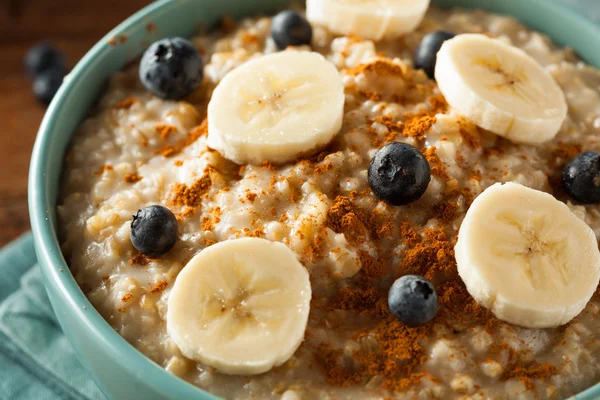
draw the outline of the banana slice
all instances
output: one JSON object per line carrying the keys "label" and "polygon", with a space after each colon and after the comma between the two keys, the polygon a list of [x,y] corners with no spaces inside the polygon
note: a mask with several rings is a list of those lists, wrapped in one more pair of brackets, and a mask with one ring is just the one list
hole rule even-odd
{"label": "banana slice", "polygon": [[279,163],[291,161],[301,155],[314,151],[330,142],[341,129],[344,110],[345,95],[342,78],[335,66],[318,53],[310,52],[286,51],[260,57],[244,64],[227,74],[214,91],[208,107],[208,146],[218,150],[224,157],[241,164],[246,163],[261,164],[264,160]]}
{"label": "banana slice", "polygon": [[354,34],[365,39],[377,40],[395,38],[415,30],[420,24],[429,6],[430,0],[307,0],[306,5],[307,19],[312,23],[326,26],[331,32],[343,35]]}
{"label": "banana slice", "polygon": [[505,321],[528,328],[545,328],[554,327],[567,323],[583,310],[597,288],[600,278],[600,256],[597,239],[592,229],[583,221],[574,215],[567,206],[549,194],[531,189],[516,183],[494,184],[473,201],[462,224],[455,249],[458,271],[468,290],[478,303],[489,309],[499,318]]}
{"label": "banana slice", "polygon": [[481,34],[462,34],[445,42],[438,53],[435,73],[435,77],[441,91],[450,105],[479,126],[515,142],[530,143],[540,143],[550,140],[556,136],[567,114],[567,106],[563,91],[548,72],[531,57],[521,50]]}
{"label": "banana slice", "polygon": [[177,278],[168,300],[167,325],[168,333],[184,355],[227,374],[246,375],[260,374],[286,362],[301,344],[307,324],[311,295],[311,288],[307,271],[297,260],[293,252],[283,244],[255,238],[245,238],[218,243],[203,250],[186,265]]}

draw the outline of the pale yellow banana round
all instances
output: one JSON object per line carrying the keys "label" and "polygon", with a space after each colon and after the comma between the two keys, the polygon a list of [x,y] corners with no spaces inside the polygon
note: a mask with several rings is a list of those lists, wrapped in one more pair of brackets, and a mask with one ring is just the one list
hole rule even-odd
{"label": "pale yellow banana round", "polygon": [[438,53],[435,71],[435,77],[441,91],[449,104],[466,117],[481,127],[515,142],[536,144],[554,139],[567,115],[567,105],[563,91],[549,73],[530,56],[523,51],[499,40],[480,34],[461,34],[445,42]]}
{"label": "pale yellow banana round", "polygon": [[263,373],[287,361],[302,343],[309,315],[311,290],[308,272],[298,261],[293,252],[283,244],[256,238],[245,238],[221,242],[206,248],[188,262],[178,276],[168,299],[167,326],[169,335],[185,356],[212,367],[225,374],[250,375]]}
{"label": "pale yellow banana round", "polygon": [[598,285],[600,278],[600,255],[597,238],[590,227],[569,210],[567,205],[555,199],[552,195],[514,183],[492,185],[475,199],[461,225],[455,251],[459,274],[469,292],[479,304],[489,309],[500,319],[527,328],[550,328],[565,324],[578,315],[587,305]]}
{"label": "pale yellow banana round", "polygon": [[307,0],[306,5],[307,19],[312,23],[325,26],[333,33],[344,35],[353,34],[365,39],[376,40],[396,38],[413,31],[420,25],[429,6],[430,0]]}
{"label": "pale yellow banana round", "polygon": [[345,94],[341,75],[335,66],[317,52],[284,51],[278,53],[262,56],[243,64],[227,74],[214,91],[208,107],[208,146],[217,150],[226,158],[240,164],[260,164],[264,161],[279,163],[288,162],[328,144],[341,129],[344,111]]}

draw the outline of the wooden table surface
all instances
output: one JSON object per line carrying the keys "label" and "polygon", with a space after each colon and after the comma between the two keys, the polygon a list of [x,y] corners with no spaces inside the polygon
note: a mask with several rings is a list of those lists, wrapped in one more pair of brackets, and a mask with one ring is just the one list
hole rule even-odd
{"label": "wooden table surface", "polygon": [[31,92],[31,81],[23,72],[23,57],[27,50],[39,40],[49,40],[66,53],[70,68],[84,55],[86,51],[112,28],[140,8],[148,4],[151,0],[104,0],[100,1],[62,0],[0,0],[0,83],[0,169],[2,173],[0,179],[0,247],[29,229],[29,221],[27,205],[27,176],[31,151],[39,124],[46,108],[37,103]]}

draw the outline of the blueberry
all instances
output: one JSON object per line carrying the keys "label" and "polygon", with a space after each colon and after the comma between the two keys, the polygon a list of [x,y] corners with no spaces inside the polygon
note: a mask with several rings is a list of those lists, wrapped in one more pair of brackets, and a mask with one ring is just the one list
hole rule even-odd
{"label": "blueberry", "polygon": [[25,67],[27,72],[33,77],[49,69],[56,69],[65,72],[65,60],[64,55],[51,44],[47,42],[40,42],[30,49],[25,56]]}
{"label": "blueberry", "polygon": [[583,152],[570,160],[563,170],[562,178],[565,189],[568,194],[578,201],[584,204],[592,204],[600,202],[600,154],[595,152]]}
{"label": "blueberry", "polygon": [[273,18],[271,26],[271,35],[278,48],[283,50],[290,46],[310,45],[312,40],[312,28],[309,22],[301,15],[295,11],[291,10],[282,11]]}
{"label": "blueberry", "polygon": [[425,157],[417,149],[410,145],[398,142],[392,142],[380,149],[371,160],[368,171],[368,182],[373,192],[382,200],[394,206],[407,205],[419,199],[426,190],[430,181],[430,167]]}
{"label": "blueberry", "polygon": [[49,69],[37,75],[34,80],[32,89],[37,99],[44,104],[49,104],[63,82],[64,74],[63,69]]}
{"label": "blueberry", "polygon": [[137,211],[133,218],[131,225],[131,233],[130,237],[133,245],[137,250],[146,255],[152,257],[158,257],[167,253],[174,245],[178,237],[178,224],[175,216],[168,208],[158,205],[153,205]]}
{"label": "blueberry", "polygon": [[426,35],[416,49],[414,56],[414,65],[416,69],[423,69],[428,76],[432,79],[434,79],[436,61],[437,59],[437,54],[444,42],[456,36],[450,32],[442,30],[430,33]]}
{"label": "blueberry", "polygon": [[411,326],[421,325],[426,323],[433,319],[438,309],[438,300],[436,290],[430,282],[421,276],[413,275],[407,275],[396,280],[390,289],[388,297],[388,303],[391,313],[399,320],[405,324]]}
{"label": "blueberry", "polygon": [[202,57],[192,43],[182,38],[169,38],[160,40],[152,44],[145,52],[140,62],[139,75],[141,81],[147,90],[159,97],[165,99],[178,100],[193,92],[199,85],[203,76],[203,70]]}

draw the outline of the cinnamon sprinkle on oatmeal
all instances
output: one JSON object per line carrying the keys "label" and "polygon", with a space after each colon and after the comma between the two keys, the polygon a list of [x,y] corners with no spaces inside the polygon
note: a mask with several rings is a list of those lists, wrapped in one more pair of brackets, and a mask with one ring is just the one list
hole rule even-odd
{"label": "cinnamon sprinkle on oatmeal", "polygon": [[139,99],[134,97],[129,97],[125,99],[118,103],[113,106],[114,109],[128,109],[134,104],[139,102]]}
{"label": "cinnamon sprinkle on oatmeal", "polygon": [[355,245],[364,242],[367,231],[366,224],[367,218],[361,211],[355,208],[352,202],[349,198],[342,196],[338,196],[334,201],[334,203],[327,212],[325,225],[337,233],[343,233],[347,241],[351,244]]}
{"label": "cinnamon sprinkle on oatmeal", "polygon": [[136,265],[145,266],[149,264],[149,260],[145,255],[141,253],[137,253],[136,255],[131,258],[128,262],[130,266]]}
{"label": "cinnamon sprinkle on oatmeal", "polygon": [[212,239],[205,239],[205,247],[210,247],[212,245],[217,243],[217,241]]}
{"label": "cinnamon sprinkle on oatmeal", "polygon": [[394,392],[404,391],[417,384],[425,377],[434,380],[438,378],[421,369],[428,357],[425,346],[434,329],[434,322],[441,321],[452,329],[455,323],[464,323],[461,318],[472,318],[475,323],[486,323],[495,319],[490,312],[478,305],[467,292],[457,274],[453,248],[454,243],[442,229],[424,229],[422,239],[407,220],[401,227],[402,239],[409,247],[399,268],[399,275],[414,273],[424,275],[435,283],[439,275],[449,277],[450,281],[437,287],[440,309],[434,321],[425,325],[416,327],[408,327],[392,316],[387,305],[387,289],[380,291],[376,281],[360,280],[356,285],[341,288],[331,301],[333,308],[348,310],[373,318],[375,325],[360,332],[357,339],[374,340],[376,344],[368,347],[362,347],[351,354],[352,362],[342,350],[323,344],[316,350],[315,355],[330,385],[343,387],[364,384],[377,376],[382,389]]}
{"label": "cinnamon sprinkle on oatmeal", "polygon": [[198,138],[207,134],[208,128],[208,124],[207,119],[204,119],[202,123],[192,129],[188,133],[186,138],[180,140],[174,145],[167,145],[157,150],[154,154],[159,154],[165,157],[171,157],[178,154],[185,148],[194,143]]}
{"label": "cinnamon sprinkle on oatmeal", "polygon": [[443,200],[434,207],[434,211],[437,217],[441,222],[445,224],[449,224],[456,219],[459,210],[459,206],[456,202],[448,200]]}
{"label": "cinnamon sprinkle on oatmeal", "polygon": [[479,130],[477,126],[470,122],[461,120],[459,123],[459,132],[465,144],[470,148],[474,150],[481,148],[481,143],[479,135]]}
{"label": "cinnamon sprinkle on oatmeal", "polygon": [[242,39],[243,43],[248,44],[259,44],[260,42],[260,40],[258,36],[252,33],[247,32],[242,35]]}
{"label": "cinnamon sprinkle on oatmeal", "polygon": [[248,192],[246,194],[246,199],[252,204],[253,204],[257,196],[257,194],[256,193]]}
{"label": "cinnamon sprinkle on oatmeal", "polygon": [[345,71],[350,75],[355,76],[366,73],[373,73],[379,75],[385,74],[386,75],[394,76],[398,78],[404,78],[404,70],[402,65],[393,62],[387,59],[381,58],[368,63],[360,64],[354,68]]}
{"label": "cinnamon sprinkle on oatmeal", "polygon": [[454,251],[454,243],[441,227],[440,229],[427,229],[423,230],[423,237],[421,241],[405,251],[399,270],[409,273],[421,275],[430,280],[434,280],[438,273],[444,273],[452,276],[456,275],[456,265]]}
{"label": "cinnamon sprinkle on oatmeal", "polygon": [[384,121],[391,117],[380,117],[374,120],[383,124],[391,131],[385,137],[386,142],[394,139],[398,133],[405,137],[409,137],[418,140],[423,140],[425,136],[436,122],[436,115],[444,113],[448,110],[448,105],[442,95],[436,95],[428,97],[429,108],[415,113],[406,113],[404,122],[398,122],[392,125]]}
{"label": "cinnamon sprinkle on oatmeal", "polygon": [[174,126],[170,125],[158,125],[154,128],[159,134],[161,138],[161,139],[165,140],[169,137],[168,136],[176,132],[177,130],[178,129]]}
{"label": "cinnamon sprinkle on oatmeal", "polygon": [[358,255],[360,262],[361,266],[361,270],[367,278],[375,279],[384,277],[388,271],[387,265],[385,263],[378,260],[371,255],[367,251],[359,250]]}
{"label": "cinnamon sprinkle on oatmeal", "polygon": [[558,147],[553,151],[553,155],[552,159],[561,161],[565,164],[571,159],[583,151],[583,146],[580,144],[568,144],[563,142],[559,142]]}
{"label": "cinnamon sprinkle on oatmeal", "polygon": [[397,121],[393,121],[392,117],[385,115],[374,118],[374,122],[384,125],[388,129],[388,133],[386,133],[384,137],[385,141],[392,141],[404,128],[404,123]]}
{"label": "cinnamon sprinkle on oatmeal", "polygon": [[276,169],[275,165],[270,162],[266,160],[262,162],[262,167],[268,170],[269,171],[275,171]]}
{"label": "cinnamon sprinkle on oatmeal", "polygon": [[156,294],[161,292],[165,290],[168,285],[167,281],[165,280],[160,280],[154,284],[150,290],[151,295],[152,294]]}
{"label": "cinnamon sprinkle on oatmeal", "polygon": [[133,298],[133,295],[131,293],[127,293],[125,294],[121,297],[121,301],[124,302],[126,302]]}
{"label": "cinnamon sprinkle on oatmeal", "polygon": [[409,247],[413,247],[420,241],[420,237],[416,230],[412,226],[409,221],[404,221],[400,226],[400,231],[402,240],[405,245]]}
{"label": "cinnamon sprinkle on oatmeal", "polygon": [[360,92],[360,94],[367,99],[372,101],[377,102],[381,101],[381,94],[378,93],[371,90],[367,90]]}
{"label": "cinnamon sprinkle on oatmeal", "polygon": [[102,175],[105,171],[109,171],[114,170],[113,166],[108,164],[106,164],[99,168],[95,173],[97,175]]}
{"label": "cinnamon sprinkle on oatmeal", "polygon": [[166,146],[165,146],[158,151],[157,154],[159,154],[167,158],[170,157],[177,155],[180,151],[177,147],[170,145]]}
{"label": "cinnamon sprinkle on oatmeal", "polygon": [[[546,363],[540,364],[534,361],[524,365],[520,365],[509,361],[509,365],[503,374],[501,378],[504,381],[514,378],[518,378],[529,391],[535,390],[535,380],[545,380],[558,373],[558,369],[553,365]],[[511,361],[515,360],[517,357],[513,357]]]}
{"label": "cinnamon sprinkle on oatmeal", "polygon": [[123,177],[125,182],[133,184],[143,179],[143,177],[137,174],[128,174]]}
{"label": "cinnamon sprinkle on oatmeal", "polygon": [[184,205],[192,208],[196,208],[200,206],[202,197],[212,186],[212,181],[210,177],[210,174],[212,167],[207,167],[201,178],[200,178],[189,187],[182,183],[178,183],[174,184],[171,194],[171,199],[174,205]]}
{"label": "cinnamon sprinkle on oatmeal", "polygon": [[410,117],[406,120],[404,124],[404,128],[401,132],[403,136],[415,138],[417,140],[423,140],[426,134],[431,128],[436,121],[436,118],[427,114],[421,114],[422,113]]}
{"label": "cinnamon sprinkle on oatmeal", "polygon": [[213,226],[212,220],[209,215],[204,215],[201,220],[201,230],[204,231],[212,231],[214,228],[214,224]]}
{"label": "cinnamon sprinkle on oatmeal", "polygon": [[431,146],[424,150],[423,154],[427,160],[431,168],[431,175],[438,177],[445,181],[449,179],[449,175],[446,171],[445,167],[436,152],[436,146]]}

